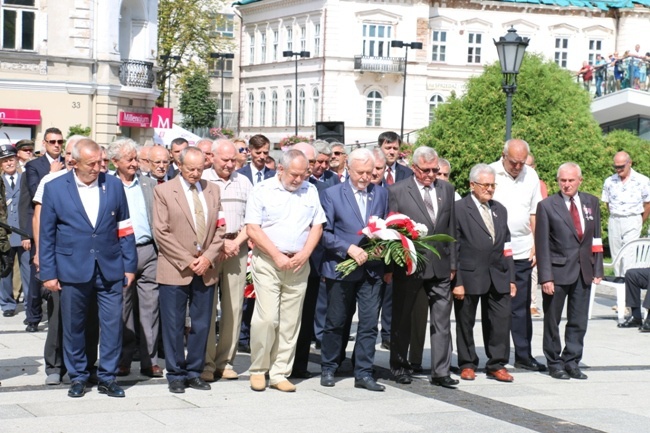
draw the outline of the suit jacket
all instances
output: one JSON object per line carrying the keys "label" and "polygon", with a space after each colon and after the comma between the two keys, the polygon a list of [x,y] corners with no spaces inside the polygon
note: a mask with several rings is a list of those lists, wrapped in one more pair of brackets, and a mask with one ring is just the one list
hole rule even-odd
{"label": "suit jacket", "polygon": [[168,180],[170,180],[174,178],[178,175],[179,171],[179,169],[175,168],[173,163],[171,163],[168,168],[167,175]]}
{"label": "suit jacket", "polygon": [[138,180],[141,186],[145,202],[146,209],[148,222],[151,228],[152,234],[154,234],[153,213],[153,195],[154,189],[157,185],[157,181],[151,178],[141,174],[137,176]]}
{"label": "suit jacket", "polygon": [[398,163],[396,163],[396,167],[394,176],[394,182],[397,182],[408,179],[413,176],[413,170],[408,167],[402,164]]}
{"label": "suit jacket", "polygon": [[310,183],[315,184],[318,189],[318,184],[323,184],[325,188],[339,184],[340,182],[339,178],[337,174],[329,170],[324,170],[322,177],[323,180],[318,180],[311,176],[309,178]]}
{"label": "suit jacket", "polygon": [[137,257],[134,233],[119,236],[118,231],[129,219],[128,205],[122,183],[114,177],[101,172],[98,178],[99,194],[99,208],[98,217],[94,227],[90,221],[83,206],[75,181],[73,171],[51,181],[45,187],[41,211],[39,244],[40,276],[43,281],[56,278],[67,283],[86,283],[92,279],[97,263],[105,279],[112,281],[122,280],[126,272],[135,273],[137,269]]}
{"label": "suit jacket", "polygon": [[498,293],[510,293],[510,284],[515,282],[514,262],[512,255],[504,256],[504,249],[505,243],[511,240],[509,229],[507,223],[507,209],[497,201],[492,200],[488,201],[495,231],[494,242],[478,208],[470,194],[460,200],[455,202],[456,224],[455,246],[459,263],[455,286],[464,286],[465,293],[471,295],[482,295],[487,293],[493,284]]}
{"label": "suit jacket", "polygon": [[603,277],[603,253],[592,253],[593,240],[601,237],[601,226],[599,202],[595,196],[582,192],[578,192],[581,203],[581,211],[585,226],[582,240],[579,240],[571,215],[560,192],[558,192],[541,201],[538,205],[536,215],[535,241],[539,283],[543,283],[551,281],[558,285],[569,285],[575,283],[581,274],[585,284],[590,284],[594,277]]}
{"label": "suit jacket", "polygon": [[357,281],[363,279],[366,272],[373,278],[381,278],[384,273],[384,261],[374,261],[366,263],[344,278],[335,269],[337,265],[348,258],[347,249],[353,244],[362,247],[367,243],[364,235],[359,234],[360,230],[366,227],[369,217],[374,215],[384,219],[388,214],[388,194],[386,189],[369,183],[367,190],[366,215],[361,215],[354,191],[349,182],[344,182],[324,190],[321,194],[321,203],[327,219],[320,242],[325,251],[320,268],[321,275],[325,278],[349,281]]}
{"label": "suit jacket", "polygon": [[[195,275],[189,266],[195,259],[197,235],[193,217],[181,183],[181,175],[163,184],[158,185],[154,190],[153,212],[154,216],[154,234],[159,250],[157,274],[157,283],[171,285],[189,285]],[[206,285],[214,285],[218,282],[217,263],[217,257],[223,245],[223,236],[225,232],[225,224],[219,224],[219,214],[222,210],[220,199],[220,190],[218,186],[204,180],[200,181],[207,207],[207,214],[206,235],[201,247],[202,255],[210,261],[211,266],[203,276],[203,280]]]}
{"label": "suit jacket", "polygon": [[[255,183],[252,176],[252,171],[249,163],[236,172],[240,173],[245,176],[250,180],[253,185],[255,185]],[[265,167],[263,173],[263,180],[273,177],[276,173],[277,172],[273,170],[269,170],[269,169]]]}
{"label": "suit jacket", "polygon": [[[19,198],[19,205],[20,228],[31,235],[32,233],[32,220],[34,212],[34,207],[32,200],[40,182],[50,171],[50,163],[45,154],[26,163],[24,169],[24,174],[21,179],[21,186],[20,188],[23,193]],[[63,158],[59,156],[59,161],[63,162]]]}
{"label": "suit jacket", "polygon": [[[7,224],[14,227],[20,228],[19,208],[22,174],[16,172],[14,175],[14,181],[15,185],[12,189],[10,183],[3,174],[4,185],[5,189],[5,198],[7,205]],[[16,247],[21,246],[22,237],[15,233],[11,233],[9,239],[11,247]]]}
{"label": "suit jacket", "polygon": [[[435,227],[429,216],[414,177],[411,178],[394,184],[389,187],[389,210],[407,215],[416,222],[424,224],[428,227],[428,235],[437,234],[446,234],[452,237],[456,236],[456,222],[454,201],[454,188],[449,182],[435,180],[434,187],[436,193],[438,206]],[[440,259],[429,251],[422,251],[426,258],[426,264],[423,269],[415,272],[414,277],[424,279],[430,279],[435,277],[440,279],[449,278],[451,271],[457,269],[457,263],[456,248],[451,246],[449,242],[434,242],[433,245],[440,255]],[[405,268],[397,267],[395,273],[396,277],[405,277]]]}

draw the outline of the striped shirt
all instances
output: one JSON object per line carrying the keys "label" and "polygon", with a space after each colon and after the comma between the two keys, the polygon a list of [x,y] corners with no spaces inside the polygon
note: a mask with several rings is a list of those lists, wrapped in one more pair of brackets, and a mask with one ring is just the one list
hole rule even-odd
{"label": "striped shirt", "polygon": [[221,202],[226,222],[226,233],[235,233],[241,230],[244,225],[246,206],[247,201],[253,186],[247,177],[236,172],[233,172],[228,180],[224,180],[218,176],[214,169],[203,170],[202,178],[220,187],[221,195]]}

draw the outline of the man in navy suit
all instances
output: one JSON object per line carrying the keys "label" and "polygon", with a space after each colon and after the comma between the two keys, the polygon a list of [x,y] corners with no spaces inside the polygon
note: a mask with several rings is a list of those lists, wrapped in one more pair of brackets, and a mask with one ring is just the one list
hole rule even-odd
{"label": "man in navy suit", "polygon": [[122,290],[133,283],[137,266],[137,255],[133,228],[130,221],[128,205],[122,183],[116,178],[100,172],[102,149],[91,139],[82,139],[72,151],[74,169],[45,185],[45,190],[40,214],[39,247],[40,275],[46,290],[61,291],[61,316],[63,324],[63,342],[64,360],[72,383],[67,395],[71,397],[83,397],[90,374],[86,356],[85,337],[89,305],[95,294],[99,307],[100,329],[100,358],[98,371],[99,391],[113,397],[124,397],[124,392],[115,380],[122,343]]}
{"label": "man in navy suit", "polygon": [[172,140],[171,145],[170,154],[172,161],[168,168],[167,175],[168,180],[173,178],[177,176],[179,172],[180,162],[180,155],[183,150],[189,146],[188,142],[185,138],[179,137]]}
{"label": "man in navy suit", "polygon": [[398,134],[392,131],[388,131],[379,135],[378,140],[378,145],[384,153],[387,161],[387,166],[385,172],[385,180],[387,185],[389,186],[402,180],[411,178],[413,174],[412,170],[404,165],[397,162],[399,155],[402,141]]}
{"label": "man in navy suit", "polygon": [[270,149],[270,141],[264,135],[259,134],[252,136],[249,140],[249,148],[251,156],[251,163],[244,166],[238,172],[246,176],[255,185],[258,183],[275,175],[275,171],[266,168],[266,158],[268,157]]}
{"label": "man in navy suit", "polygon": [[[384,391],[384,386],[377,383],[372,375],[380,302],[380,295],[384,274],[384,265],[382,261],[367,263],[368,255],[364,249],[364,236],[358,233],[366,226],[370,216],[385,218],[388,213],[388,193],[384,188],[374,185],[370,181],[374,166],[374,157],[369,149],[356,149],[349,155],[348,162],[349,180],[322,192],[321,201],[327,220],[321,241],[325,251],[320,270],[326,281],[328,299],[326,319],[321,348],[322,368],[321,385],[328,387],[335,386],[334,375],[342,360],[342,347],[347,343],[346,324],[354,311],[355,303],[358,303],[359,322],[354,352],[355,387],[376,391]],[[336,265],[349,258],[353,258],[359,267],[349,275],[344,277],[336,269]]]}
{"label": "man in navy suit", "polygon": [[[603,276],[603,253],[601,234],[600,205],[597,197],[586,193],[578,192],[582,179],[580,167],[576,163],[566,162],[559,167],[557,175],[560,192],[543,200],[538,204],[536,215],[535,240],[539,281],[542,285],[544,320],[543,351],[546,357],[550,376],[556,379],[588,379],[579,367],[583,352],[584,340],[588,323],[588,315],[591,285],[600,283]],[[568,297],[567,322],[565,332],[565,346],[562,350],[559,329],[562,312]]]}
{"label": "man in navy suit", "polygon": [[[332,152],[329,143],[323,140],[316,140],[313,145],[317,153],[313,165],[311,165],[311,174],[309,181],[318,187],[318,183],[324,184],[324,188],[326,188],[340,183],[338,175],[329,169],[329,165]],[[317,182],[312,182],[313,179]]]}

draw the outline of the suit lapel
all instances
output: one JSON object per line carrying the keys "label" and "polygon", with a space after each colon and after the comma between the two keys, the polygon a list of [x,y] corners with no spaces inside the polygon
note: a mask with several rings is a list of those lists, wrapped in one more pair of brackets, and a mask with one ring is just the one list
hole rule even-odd
{"label": "suit lapel", "polygon": [[[362,217],[358,204],[351,187],[346,181],[343,186],[343,194],[349,204],[350,208],[354,210],[354,213],[357,218],[362,224],[365,228],[365,220],[363,215]],[[368,208],[368,203],[366,203],[366,211]]]}
{"label": "suit lapel", "polygon": [[408,189],[409,189],[409,193],[416,204],[420,210],[423,217],[426,218],[426,221],[429,221],[431,226],[434,226],[435,222],[431,221],[431,219],[427,211],[423,200],[418,187],[413,178],[411,180],[407,180],[404,182],[409,182]]}
{"label": "suit lapel", "polygon": [[106,181],[106,174],[101,172],[98,178],[99,198],[99,206],[98,217],[96,223],[96,227],[98,227],[102,221],[103,217],[106,213],[107,202]]}
{"label": "suit lapel", "polygon": [[176,201],[179,207],[182,211],[189,223],[191,227],[196,235],[196,229],[193,216],[192,216],[188,201],[179,176],[171,180],[173,187],[173,193]]}
{"label": "suit lapel", "polygon": [[[470,195],[466,196],[466,205],[468,209],[468,213],[472,219],[474,219],[478,226],[483,230],[489,235],[491,236],[483,219],[481,215],[479,210],[473,200],[470,192]],[[492,205],[492,203],[489,204]]]}
{"label": "suit lapel", "polygon": [[574,237],[576,241],[580,242],[579,241],[576,229],[573,223],[572,217],[567,207],[563,197],[561,193],[557,193],[553,198],[553,207],[557,213],[567,226],[570,230]]}
{"label": "suit lapel", "polygon": [[[594,229],[593,210],[592,204],[589,199],[590,198],[579,191],[579,195],[581,203],[581,209],[579,209],[580,214],[581,213],[584,220],[584,228],[583,239],[589,239],[593,238]],[[590,215],[592,219],[588,219],[585,213],[585,209],[590,209],[591,211]]]}
{"label": "suit lapel", "polygon": [[67,176],[67,188],[72,202],[77,208],[78,212],[84,219],[88,223],[91,228],[93,225],[89,219],[80,197],[77,186],[75,182],[73,171],[69,171],[65,176]]}

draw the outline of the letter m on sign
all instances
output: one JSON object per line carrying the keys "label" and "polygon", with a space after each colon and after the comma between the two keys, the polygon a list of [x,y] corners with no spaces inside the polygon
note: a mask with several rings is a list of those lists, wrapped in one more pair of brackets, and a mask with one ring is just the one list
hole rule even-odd
{"label": "letter m on sign", "polygon": [[151,127],[155,128],[168,129],[172,129],[173,119],[173,109],[169,108],[157,107],[152,108],[152,123]]}

